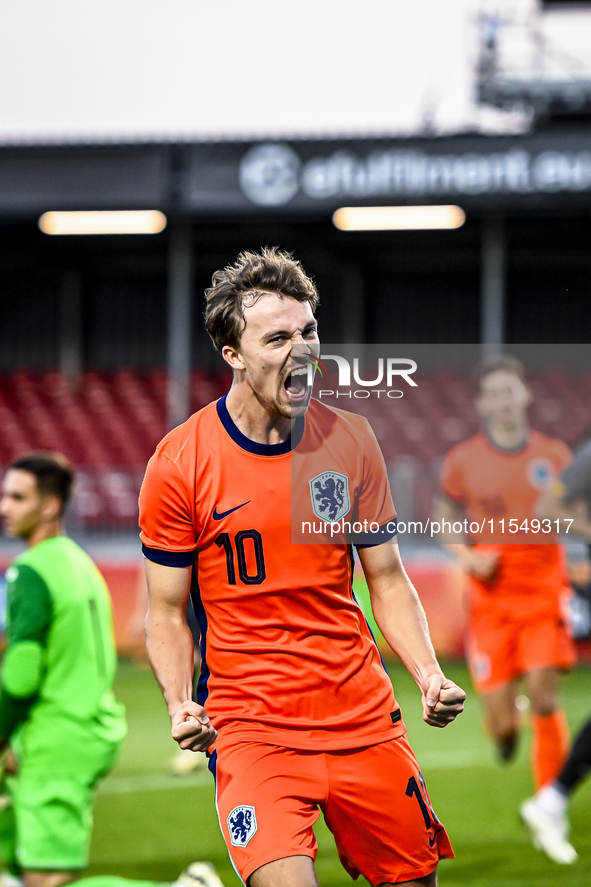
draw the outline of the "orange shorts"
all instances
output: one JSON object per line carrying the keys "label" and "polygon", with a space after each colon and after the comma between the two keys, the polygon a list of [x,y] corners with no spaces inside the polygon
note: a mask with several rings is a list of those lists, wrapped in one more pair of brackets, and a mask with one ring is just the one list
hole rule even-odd
{"label": "orange shorts", "polygon": [[515,615],[506,608],[486,607],[473,611],[468,638],[468,663],[475,688],[482,693],[487,693],[522,676],[535,669],[550,667],[569,669],[576,660],[574,641],[557,607],[531,617],[524,613]]}
{"label": "orange shorts", "polygon": [[436,868],[440,858],[450,858],[454,855],[445,829],[432,810],[423,778],[407,738],[403,736],[374,746],[355,750],[316,752],[290,749],[265,743],[218,741],[209,766],[216,777],[216,800],[221,827],[233,864],[245,883],[255,870],[272,861],[291,856],[316,857],[317,847],[313,826],[322,810],[327,824],[334,836],[342,865],[354,879],[363,874],[372,885],[404,881],[426,876]]}

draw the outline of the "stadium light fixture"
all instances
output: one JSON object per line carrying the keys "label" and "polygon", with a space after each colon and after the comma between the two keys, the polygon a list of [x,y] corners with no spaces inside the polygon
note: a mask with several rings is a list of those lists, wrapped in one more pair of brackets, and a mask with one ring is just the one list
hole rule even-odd
{"label": "stadium light fixture", "polygon": [[158,234],[166,227],[167,221],[166,216],[158,210],[135,210],[133,211],[55,211],[45,212],[40,218],[38,223],[41,231],[50,235],[90,235],[113,234]]}
{"label": "stadium light fixture", "polygon": [[409,230],[448,229],[460,228],[464,223],[466,218],[465,212],[457,205],[428,205],[426,206],[382,206],[344,207],[337,209],[333,215],[333,222],[336,227],[345,231]]}

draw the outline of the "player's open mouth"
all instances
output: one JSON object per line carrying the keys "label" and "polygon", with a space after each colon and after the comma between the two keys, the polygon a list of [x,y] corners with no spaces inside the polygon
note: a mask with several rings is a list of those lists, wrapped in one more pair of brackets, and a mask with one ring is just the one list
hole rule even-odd
{"label": "player's open mouth", "polygon": [[290,400],[295,402],[304,400],[308,397],[309,393],[308,377],[309,375],[307,366],[301,368],[295,369],[285,378],[284,387],[288,395]]}

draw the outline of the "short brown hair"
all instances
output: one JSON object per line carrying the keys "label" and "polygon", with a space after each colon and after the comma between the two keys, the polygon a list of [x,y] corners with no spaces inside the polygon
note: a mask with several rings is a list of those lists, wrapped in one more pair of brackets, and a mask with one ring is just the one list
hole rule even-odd
{"label": "short brown hair", "polygon": [[489,375],[498,371],[504,371],[517,376],[522,382],[526,383],[526,374],[524,364],[516,358],[509,355],[497,355],[480,362],[474,369],[472,375],[472,380],[475,392],[477,396],[481,393],[482,381]]}
{"label": "short brown hair", "polygon": [[308,277],[299,261],[291,254],[274,247],[264,247],[259,253],[247,251],[241,253],[235,263],[215,272],[212,277],[212,286],[205,291],[205,327],[220,354],[225,344],[237,349],[245,326],[244,307],[250,306],[267,293],[273,293],[282,298],[288,296],[302,302],[307,301],[314,313],[318,304],[318,294],[314,282]]}
{"label": "short brown hair", "polygon": [[20,470],[28,472],[35,476],[38,491],[43,495],[55,495],[62,501],[61,515],[64,512],[70,499],[75,475],[74,469],[67,458],[60,453],[44,452],[34,452],[21,457],[12,462],[10,469]]}

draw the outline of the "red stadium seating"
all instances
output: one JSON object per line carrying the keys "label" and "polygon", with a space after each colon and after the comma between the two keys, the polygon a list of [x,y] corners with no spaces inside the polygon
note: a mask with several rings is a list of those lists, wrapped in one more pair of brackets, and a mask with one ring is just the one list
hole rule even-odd
{"label": "red stadium seating", "polygon": [[[137,493],[145,465],[166,430],[167,376],[162,368],[145,372],[124,368],[112,373],[87,371],[75,387],[56,372],[41,373],[24,370],[0,377],[0,467],[27,451],[42,449],[61,451],[80,469],[72,520],[88,528],[134,528],[137,518]],[[390,468],[403,456],[405,477],[412,479],[414,517],[419,520],[429,514],[437,469],[446,450],[479,429],[468,378],[448,369],[421,376],[412,396],[398,399],[378,398],[333,402],[338,406],[362,412],[370,420]],[[573,374],[558,366],[529,379],[534,395],[530,414],[533,427],[575,445],[591,432],[591,370]],[[228,373],[214,373],[197,368],[192,372],[192,411],[222,395],[229,385]]]}

